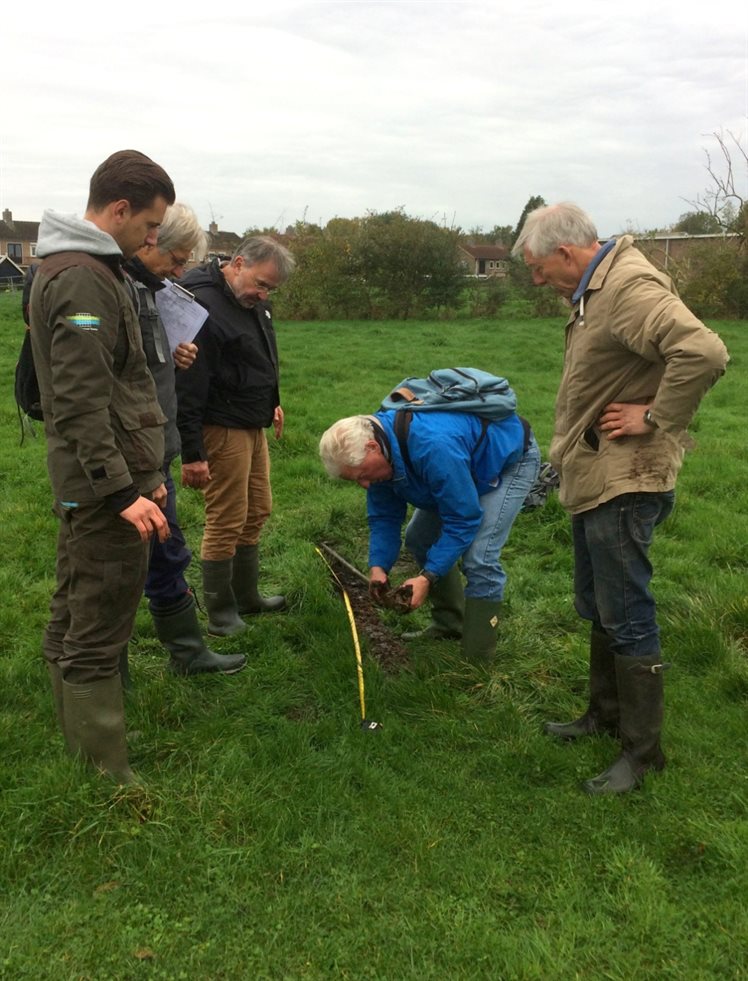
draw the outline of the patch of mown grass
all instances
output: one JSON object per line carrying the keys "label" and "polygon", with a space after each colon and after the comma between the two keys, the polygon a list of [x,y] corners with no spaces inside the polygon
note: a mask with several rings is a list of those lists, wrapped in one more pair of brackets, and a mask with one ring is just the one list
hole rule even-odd
{"label": "patch of mown grass", "polygon": [[[745,710],[748,693],[744,544],[747,538],[742,437],[746,325],[719,325],[735,363],[698,412],[698,447],[685,462],[674,516],[661,528],[652,553],[668,671],[665,740],[669,768],[624,800],[589,800],[578,784],[610,763],[617,746],[609,737],[574,747],[544,739],[541,722],[581,710],[586,694],[586,632],[572,608],[570,530],[557,501],[519,518],[505,555],[509,580],[496,665],[489,671],[464,663],[451,643],[413,643],[409,670],[389,675],[365,658],[367,713],[385,725],[377,735],[360,732],[354,656],[345,612],[313,547],[321,539],[333,540],[350,560],[365,568],[367,535],[361,490],[325,478],[315,456],[318,436],[338,415],[371,410],[400,378],[441,366],[473,364],[507,375],[547,449],[564,336],[559,322],[428,324],[288,324],[280,327],[286,435],[273,449],[275,509],[261,548],[265,585],[290,597],[288,614],[255,618],[246,637],[214,641],[217,650],[247,650],[249,667],[234,678],[172,678],[143,606],[130,652],[135,689],[128,699],[128,727],[141,733],[131,752],[145,787],[117,789],[66,757],[53,718],[39,642],[53,581],[54,537],[42,437],[20,446],[9,381],[21,335],[13,298],[0,295],[1,369],[8,381],[0,407],[0,496],[4,516],[0,672],[0,976],[12,978],[307,978],[718,979],[746,977],[748,843]],[[189,540],[197,550],[203,521],[200,495],[180,489],[179,504]],[[397,634],[425,617],[389,615],[387,622]],[[188,576],[200,591],[197,561]]]}

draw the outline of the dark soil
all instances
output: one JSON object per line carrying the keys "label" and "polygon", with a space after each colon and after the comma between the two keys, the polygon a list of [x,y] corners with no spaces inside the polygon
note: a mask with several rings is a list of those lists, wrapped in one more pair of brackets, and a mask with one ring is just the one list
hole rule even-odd
{"label": "dark soil", "polygon": [[[380,611],[370,600],[367,586],[347,569],[328,554],[324,557],[330,565],[349,597],[360,642],[366,637],[368,652],[380,665],[386,671],[394,673],[406,667],[409,662],[406,645],[382,620]],[[340,593],[340,584],[331,576],[334,587]]]}

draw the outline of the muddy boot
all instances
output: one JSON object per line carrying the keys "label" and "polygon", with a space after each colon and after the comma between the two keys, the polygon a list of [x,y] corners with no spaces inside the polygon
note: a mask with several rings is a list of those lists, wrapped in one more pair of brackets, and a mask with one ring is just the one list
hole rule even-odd
{"label": "muddy boot", "polygon": [[465,610],[461,650],[464,658],[477,663],[490,663],[494,658],[496,648],[501,601],[466,597],[465,602]]}
{"label": "muddy boot", "polygon": [[615,657],[611,647],[610,637],[604,632],[593,627],[590,636],[589,675],[589,705],[584,715],[573,721],[566,723],[547,722],[544,726],[545,733],[563,740],[571,740],[588,735],[607,733],[617,737],[619,721],[618,692],[616,677]]}
{"label": "muddy boot", "polygon": [[242,654],[218,654],[209,649],[204,641],[197,617],[194,597],[188,593],[170,607],[154,609],[153,603],[149,606],[158,639],[170,653],[169,670],[176,675],[193,675],[201,673],[216,673],[233,674],[242,670],[246,665],[246,657]]}
{"label": "muddy boot", "polygon": [[231,583],[237,600],[238,610],[241,615],[252,615],[264,612],[274,612],[283,610],[286,606],[286,598],[282,594],[263,598],[259,593],[258,589],[259,569],[258,545],[241,545],[237,547],[233,562],[233,574]]}
{"label": "muddy boot", "polygon": [[209,619],[207,630],[209,634],[220,636],[230,636],[246,630],[247,626],[239,615],[236,597],[232,588],[232,558],[223,560],[202,560],[203,592],[205,604]]}
{"label": "muddy boot", "polygon": [[72,684],[62,681],[65,722],[69,751],[76,754],[119,783],[126,784],[137,781],[129,765],[125,732],[125,724],[121,682],[118,674],[109,678],[84,684]]}
{"label": "muddy boot", "polygon": [[63,694],[63,683],[62,674],[58,664],[55,662],[46,661],[48,671],[52,690],[56,719],[64,738],[66,739]]}
{"label": "muddy boot", "polygon": [[663,670],[670,665],[664,665],[660,655],[634,657],[615,654],[615,663],[620,712],[621,755],[607,770],[583,784],[584,790],[593,795],[626,793],[640,786],[644,776],[649,770],[660,771],[665,767],[665,758],[660,746],[660,737],[664,708]]}
{"label": "muddy boot", "polygon": [[458,566],[454,565],[446,575],[438,579],[429,590],[429,601],[431,605],[431,622],[422,630],[407,632],[402,635],[403,640],[430,639],[458,639],[462,636],[465,601],[462,578]]}

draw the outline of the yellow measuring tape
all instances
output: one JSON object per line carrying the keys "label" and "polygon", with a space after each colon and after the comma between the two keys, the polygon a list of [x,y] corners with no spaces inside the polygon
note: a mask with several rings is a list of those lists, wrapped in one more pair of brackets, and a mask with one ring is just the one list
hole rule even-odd
{"label": "yellow measuring tape", "polygon": [[315,546],[315,550],[322,559],[340,588],[342,593],[351,630],[356,658],[358,685],[362,726],[372,729],[380,728],[380,724],[366,721],[364,681],[362,658],[358,634],[352,608],[348,594],[341,581],[320,549]]}

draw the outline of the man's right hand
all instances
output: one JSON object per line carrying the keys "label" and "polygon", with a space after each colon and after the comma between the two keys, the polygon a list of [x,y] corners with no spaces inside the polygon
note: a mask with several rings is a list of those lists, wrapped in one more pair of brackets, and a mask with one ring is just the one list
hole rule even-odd
{"label": "man's right hand", "polygon": [[369,586],[369,595],[372,601],[378,605],[382,605],[384,596],[389,588],[389,582],[387,573],[380,567],[371,567],[370,571]]}
{"label": "man's right hand", "polygon": [[192,463],[182,464],[181,474],[182,486],[200,489],[205,488],[211,479],[208,461],[197,461]]}
{"label": "man's right hand", "polygon": [[135,527],[143,541],[148,541],[153,533],[157,534],[160,542],[164,542],[170,535],[168,522],[162,510],[157,504],[145,497],[139,496],[134,503],[120,512],[120,517],[129,522]]}

